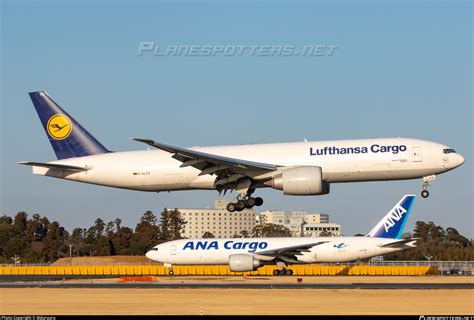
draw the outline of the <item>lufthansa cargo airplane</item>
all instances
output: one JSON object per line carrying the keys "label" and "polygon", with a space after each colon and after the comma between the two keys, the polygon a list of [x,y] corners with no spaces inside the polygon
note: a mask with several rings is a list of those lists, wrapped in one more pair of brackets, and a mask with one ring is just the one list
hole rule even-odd
{"label": "lufthansa cargo airplane", "polygon": [[292,275],[292,270],[285,268],[289,265],[295,264],[348,262],[385,254],[401,250],[415,246],[416,239],[400,239],[415,198],[415,195],[405,195],[384,217],[365,237],[357,237],[267,238],[202,239],[184,239],[171,241],[157,245],[146,253],[146,257],[152,260],[164,263],[166,267],[170,267],[169,274],[173,274],[172,265],[219,265],[228,264],[232,271],[240,272],[253,271],[264,265],[277,265],[280,269],[274,271],[274,275]]}
{"label": "lufthansa cargo airplane", "polygon": [[132,138],[159,150],[116,152],[108,150],[44,92],[40,91],[29,94],[58,160],[49,162],[19,162],[33,167],[33,173],[63,179],[112,187],[152,192],[203,189],[217,190],[219,193],[234,189],[238,194],[236,201],[229,204],[227,209],[232,212],[261,205],[264,199],[251,196],[257,188],[269,187],[280,190],[286,195],[321,195],[329,193],[331,183],[412,179],[423,178],[422,197],[428,197],[428,185],[437,175],[453,169],[463,164],[463,157],[447,146],[438,143],[416,139],[398,138],[305,142],[182,148],[147,139]]}

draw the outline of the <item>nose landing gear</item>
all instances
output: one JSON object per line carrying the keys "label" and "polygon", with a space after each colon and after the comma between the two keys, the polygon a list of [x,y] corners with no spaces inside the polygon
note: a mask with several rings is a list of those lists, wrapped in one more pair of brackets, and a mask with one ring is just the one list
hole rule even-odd
{"label": "nose landing gear", "polygon": [[428,186],[431,184],[429,183],[433,181],[436,179],[436,175],[433,175],[429,176],[423,177],[423,185],[421,193],[421,196],[424,198],[428,198],[429,196]]}

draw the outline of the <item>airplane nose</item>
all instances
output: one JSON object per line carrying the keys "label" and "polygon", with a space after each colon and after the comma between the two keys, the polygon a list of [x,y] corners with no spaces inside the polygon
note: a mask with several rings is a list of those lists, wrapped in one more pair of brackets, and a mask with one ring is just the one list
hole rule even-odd
{"label": "airplane nose", "polygon": [[462,155],[458,154],[457,155],[458,157],[457,158],[458,166],[462,165],[464,162],[464,157]]}
{"label": "airplane nose", "polygon": [[153,260],[152,257],[152,251],[150,251],[152,250],[148,251],[145,255],[148,259]]}

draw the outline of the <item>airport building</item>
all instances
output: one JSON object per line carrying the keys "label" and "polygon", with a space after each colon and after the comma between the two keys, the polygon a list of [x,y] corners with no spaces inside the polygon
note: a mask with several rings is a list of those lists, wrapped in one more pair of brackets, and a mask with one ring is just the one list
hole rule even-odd
{"label": "airport building", "polygon": [[259,223],[269,223],[282,225],[290,229],[293,237],[298,237],[303,236],[308,237],[325,236],[323,235],[341,236],[341,227],[339,224],[329,223],[329,215],[316,213],[308,213],[304,211],[265,211],[260,213],[258,220]]}
{"label": "airport building", "polygon": [[339,224],[331,223],[319,223],[317,224],[309,223],[303,225],[304,231],[304,236],[307,237],[330,236],[341,236],[341,227]]}
{"label": "airport building", "polygon": [[191,209],[177,208],[181,214],[183,219],[187,222],[181,235],[186,238],[202,238],[204,233],[209,232],[213,234],[215,238],[229,238],[239,233],[243,230],[250,232],[256,225],[256,220],[257,212],[251,209],[245,209],[240,212],[230,212],[225,208],[229,202],[228,200],[215,200],[215,204],[214,208],[202,209]]}

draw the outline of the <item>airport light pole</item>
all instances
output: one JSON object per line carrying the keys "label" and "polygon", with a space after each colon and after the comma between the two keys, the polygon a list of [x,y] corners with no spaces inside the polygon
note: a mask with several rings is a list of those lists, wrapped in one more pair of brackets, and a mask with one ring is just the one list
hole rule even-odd
{"label": "airport light pole", "polygon": [[69,246],[69,259],[70,257],[69,264],[71,267],[72,263],[72,244],[67,245]]}

